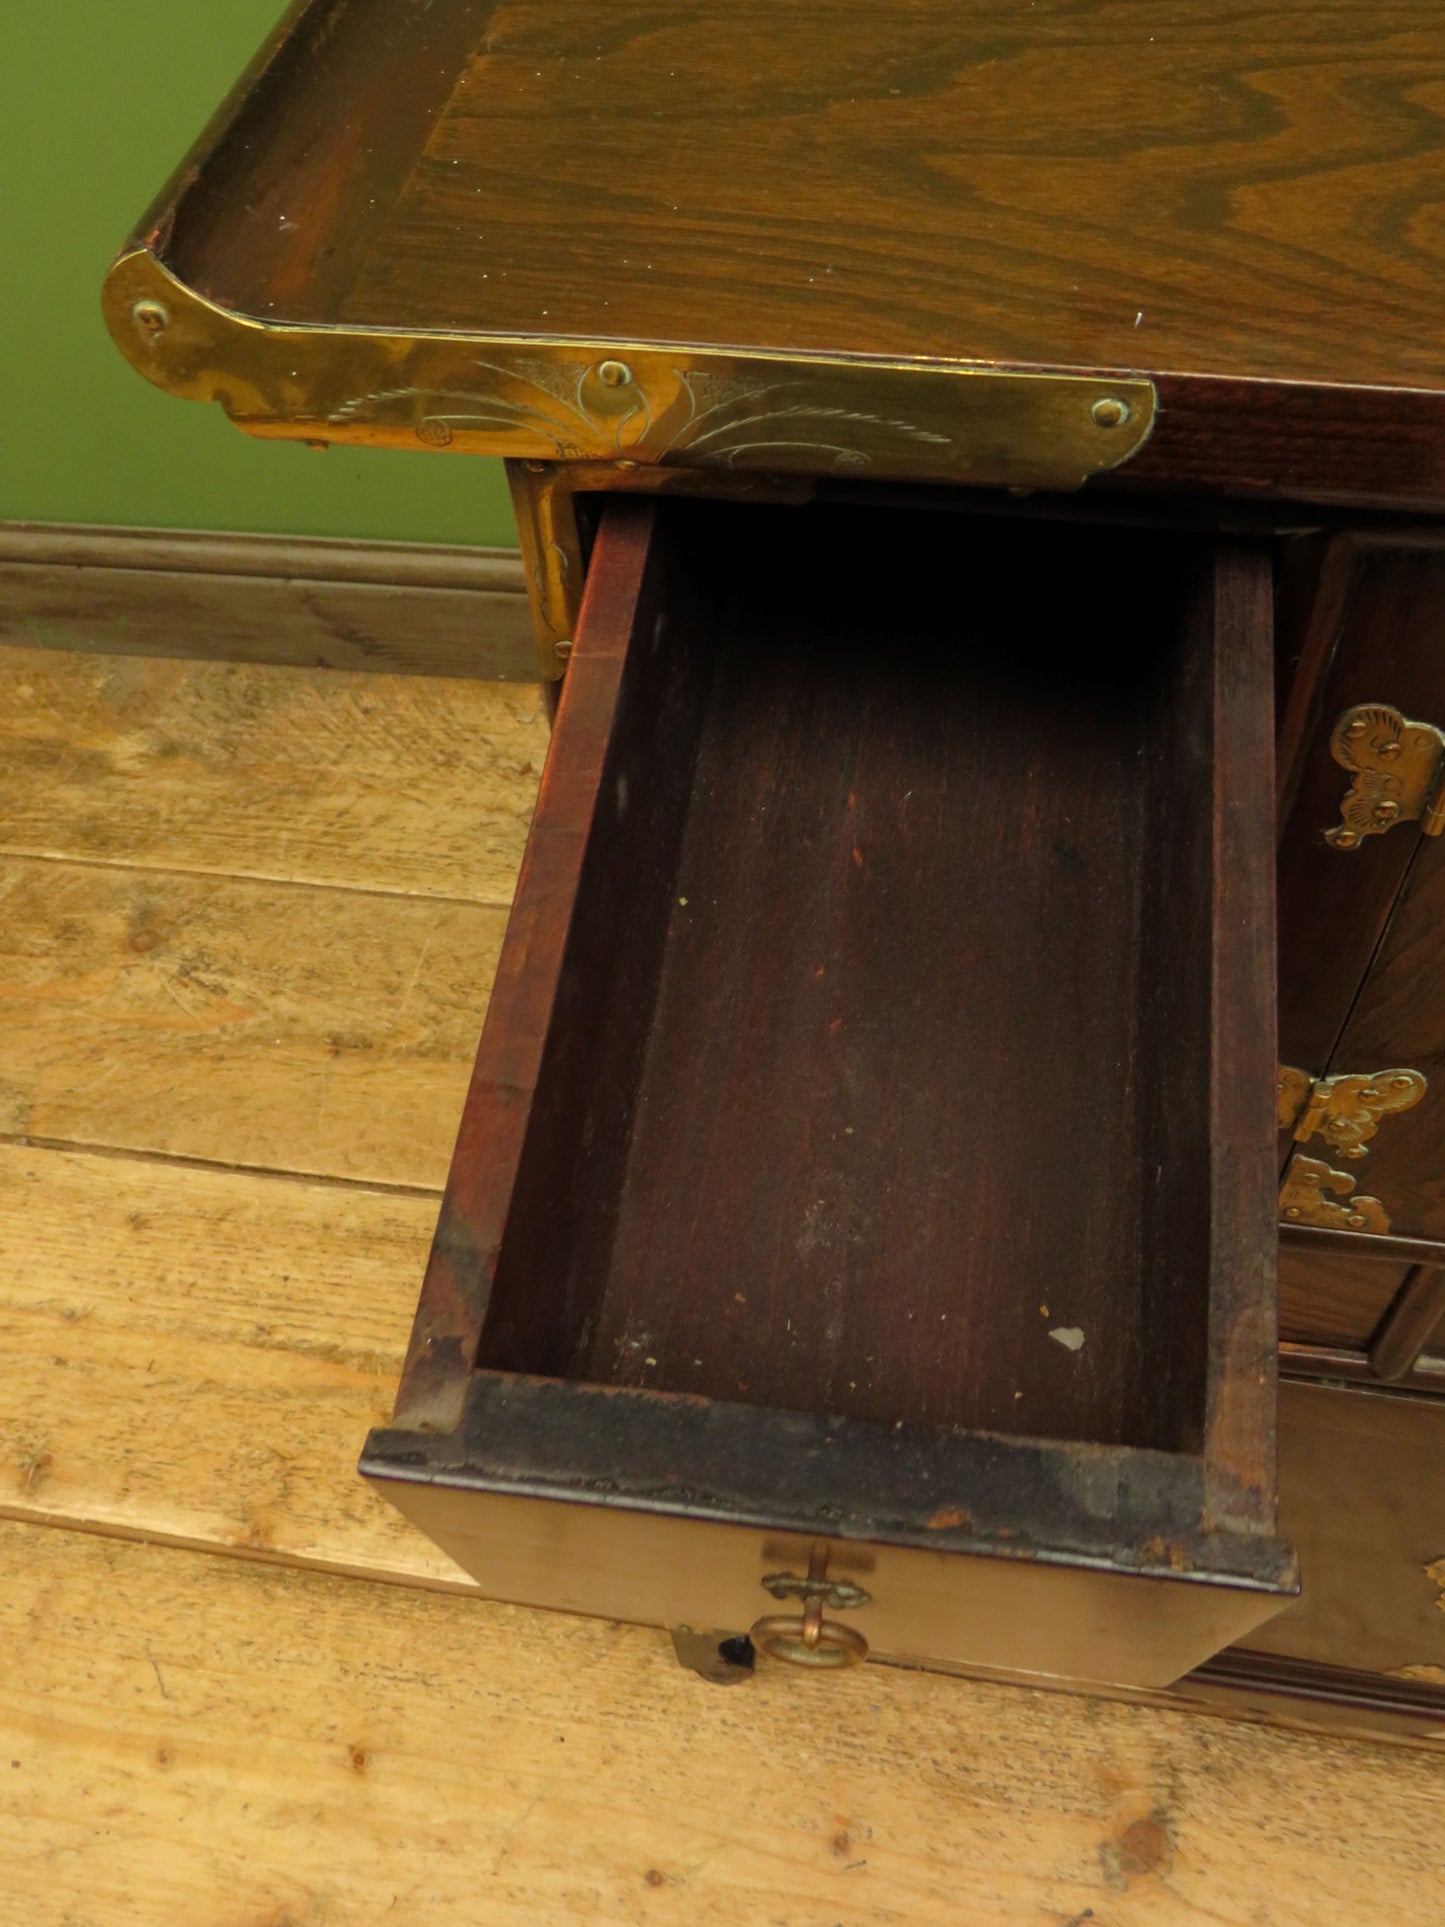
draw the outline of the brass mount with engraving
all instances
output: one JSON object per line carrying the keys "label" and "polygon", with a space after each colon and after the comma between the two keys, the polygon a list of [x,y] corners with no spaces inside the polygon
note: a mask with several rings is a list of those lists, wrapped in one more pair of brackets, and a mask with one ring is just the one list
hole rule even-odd
{"label": "brass mount with engraving", "polygon": [[[1297,1144],[1320,1135],[1336,1154],[1353,1161],[1364,1157],[1384,1115],[1412,1108],[1425,1094],[1428,1080],[1418,1071],[1403,1069],[1314,1077],[1296,1067],[1278,1067],[1278,1121],[1281,1130],[1290,1130]],[[1354,1194],[1354,1178],[1319,1159],[1295,1153],[1287,1168],[1280,1196],[1280,1217],[1292,1223],[1383,1234],[1390,1230],[1390,1220],[1379,1199]]]}
{"label": "brass mount with engraving", "polygon": [[1371,703],[1353,706],[1339,717],[1330,735],[1330,749],[1335,761],[1354,776],[1341,805],[1341,823],[1325,832],[1326,842],[1339,851],[1355,850],[1366,837],[1381,834],[1401,822],[1419,821],[1423,834],[1437,837],[1445,828],[1445,730],[1409,719],[1391,705]]}
{"label": "brass mount with engraving", "polygon": [[157,385],[186,398],[220,401],[237,424],[258,435],[469,451],[521,460],[630,462],[789,474],[843,474],[997,486],[1073,489],[1138,452],[1153,427],[1157,391],[1148,377],[1080,375],[931,358],[897,359],[415,330],[272,322],[223,308],[177,278],[148,247],[122,253],[107,277],[103,303],[110,332],[131,363]]}

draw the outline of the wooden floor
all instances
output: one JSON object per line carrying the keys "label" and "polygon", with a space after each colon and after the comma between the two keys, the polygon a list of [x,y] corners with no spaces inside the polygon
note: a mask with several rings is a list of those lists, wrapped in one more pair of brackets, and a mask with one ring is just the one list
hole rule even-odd
{"label": "wooden floor", "polygon": [[526,686],[30,652],[0,649],[0,1542],[0,1791],[0,1920],[8,1927],[361,1927],[362,1923],[656,1922],[843,1927],[880,1923],[1439,1927],[1445,1761],[1424,1752],[869,1667],[819,1681],[772,1670],[725,1690],[679,1670],[661,1633],[493,1606],[359,1483],[352,1468],[364,1431],[388,1409],[546,740],[538,696]]}

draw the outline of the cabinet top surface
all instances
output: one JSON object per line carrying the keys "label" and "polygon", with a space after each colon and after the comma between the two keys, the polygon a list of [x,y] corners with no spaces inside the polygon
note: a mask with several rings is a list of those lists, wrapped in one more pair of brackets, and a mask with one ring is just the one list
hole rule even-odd
{"label": "cabinet top surface", "polygon": [[1445,243],[1445,12],[1432,0],[1191,0],[917,0],[888,9],[871,0],[648,0],[413,0],[315,0],[293,10],[156,211],[145,236],[176,277],[227,310],[265,320],[338,327],[731,347],[1445,389],[1439,316]]}

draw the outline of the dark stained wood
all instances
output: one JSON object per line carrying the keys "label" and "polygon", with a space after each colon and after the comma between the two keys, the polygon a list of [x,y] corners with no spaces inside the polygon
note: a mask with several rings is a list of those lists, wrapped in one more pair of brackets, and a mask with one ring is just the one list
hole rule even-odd
{"label": "dark stained wood", "polygon": [[[1281,1061],[1317,1075],[1405,1067],[1422,1072],[1432,1085],[1416,1110],[1388,1117],[1350,1174],[1361,1192],[1381,1199],[1398,1239],[1445,1241],[1445,1129],[1439,1097],[1445,1072],[1445,982],[1437,940],[1445,905],[1445,879],[1438,843],[1407,823],[1343,853],[1325,843],[1350,780],[1328,751],[1334,721],[1354,703],[1385,701],[1417,721],[1445,721],[1445,539],[1436,531],[1403,529],[1338,536],[1325,549],[1313,607],[1287,651],[1297,665],[1282,723],[1281,788],[1286,805],[1279,850]],[[1365,1349],[1409,1263],[1439,1254],[1398,1248],[1388,1269],[1349,1257],[1333,1259],[1286,1252],[1281,1269],[1281,1334],[1289,1342]],[[1318,1137],[1298,1147],[1282,1133],[1281,1162],[1296,1149],[1341,1166]]]}
{"label": "dark stained wood", "polygon": [[[1273,1348],[1271,1175],[1236,1161],[1270,1127],[1244,1078],[1229,1087],[1242,1116],[1209,1122],[1209,1052],[1270,1057],[1268,974],[1251,948],[1210,1006],[1213,838],[1242,837],[1231,887],[1268,903],[1268,879],[1251,876],[1242,843],[1266,844],[1246,771],[1212,832],[1210,770],[1255,755],[1255,788],[1268,797],[1267,604],[1217,610],[1211,544],[1156,538],[1140,558],[1129,537],[960,523],[907,583],[862,559],[864,524],[840,511],[709,512],[692,522],[723,611],[680,856],[670,867],[665,959],[639,1084],[618,1216],[586,1188],[552,1230],[544,1267],[527,1232],[502,1255],[480,1361],[491,1366],[862,1416],[1198,1450],[1203,1436],[1212,1156],[1220,1179],[1219,1220],[1239,1212],[1248,1250],[1215,1249],[1243,1303],[1214,1329],[1232,1343],[1260,1305],[1249,1368]],[[642,946],[623,973],[626,1013],[648,1001],[652,924],[611,914],[608,941]],[[959,579],[973,585],[954,646],[939,648],[924,626]],[[1215,763],[1215,662],[1238,682]],[[1079,604],[1078,584],[1127,573],[1129,596]],[[587,1035],[604,1040],[631,1017],[595,1002]],[[538,1278],[545,1278],[557,1332],[537,1344]],[[653,742],[655,764],[694,754],[681,733]],[[1251,946],[1270,947],[1268,910],[1244,920]],[[613,890],[613,859],[583,879],[587,889]],[[1038,931],[1069,932],[1063,956]],[[1048,1336],[1079,1330],[1077,1352]]]}
{"label": "dark stained wood", "polygon": [[1354,1261],[1400,1266],[1422,1264],[1433,1267],[1445,1264],[1445,1241],[1413,1238],[1393,1234],[1375,1234],[1281,1222],[1279,1229],[1281,1247],[1307,1255],[1312,1252],[1332,1257],[1347,1257]]}
{"label": "dark stained wood", "polygon": [[869,1420],[840,1424],[823,1416],[481,1371],[472,1378],[462,1424],[418,1450],[418,1434],[386,1427],[370,1434],[364,1468],[369,1476],[422,1484],[469,1485],[516,1498],[581,1499],[611,1507],[759,1527],[782,1534],[1013,1559],[1066,1550],[1082,1562],[1177,1581],[1189,1575],[1265,1591],[1292,1590],[1293,1558],[1272,1534],[1220,1529],[1207,1519],[1201,1463],[1191,1456],[1108,1446],[1063,1449],[1049,1442]]}
{"label": "dark stained wood", "polygon": [[[705,642],[712,617],[666,541],[653,543],[644,594],[639,598],[616,691],[607,752],[587,826],[586,854],[575,893],[525,1147],[515,1173],[482,1349],[483,1362],[494,1368],[569,1376],[574,1353],[594,1314],[626,1189],[628,1162],[645,1059],[652,1046],[653,1009],[669,931],[677,862],[692,779],[692,756],[710,664]],[[597,562],[615,576],[636,564],[634,544],[653,525],[653,509],[630,502],[612,506]],[[601,688],[595,665],[616,660],[604,650],[608,606],[590,599],[583,613],[581,663],[590,688]],[[576,658],[565,681],[555,762],[572,763],[574,728],[571,687]]]}
{"label": "dark stained wood", "polygon": [[[1328,736],[1336,718],[1357,702],[1386,701],[1418,721],[1445,720],[1445,542],[1434,548],[1384,537],[1342,537],[1324,572],[1313,630],[1302,644],[1301,675],[1286,713],[1290,734],[1286,748],[1294,805],[1282,826],[1279,859],[1281,1061],[1309,1072],[1387,1068],[1386,1063],[1347,1062],[1335,1049],[1345,1020],[1388,924],[1421,837],[1417,824],[1403,824],[1344,853],[1324,843],[1324,832],[1340,821],[1340,805],[1351,780],[1330,755]],[[1391,1119],[1360,1170],[1362,1189],[1374,1187],[1378,1151],[1400,1129],[1403,1119]],[[1400,1062],[1419,1069],[1403,1032],[1396,1041],[1407,1052]],[[1430,1235],[1411,1222],[1394,1228],[1416,1235]]]}
{"label": "dark stained wood", "polygon": [[[1400,1064],[1422,1072],[1430,1086],[1415,1108],[1386,1119],[1355,1171],[1358,1185],[1384,1202],[1394,1231],[1414,1238],[1445,1239],[1445,983],[1441,936],[1445,926],[1445,851],[1439,839],[1419,837],[1412,862],[1377,955],[1333,1054],[1332,1069],[1360,1064],[1372,1069]],[[1436,643],[1445,680],[1445,654]]]}
{"label": "dark stained wood", "polygon": [[1417,1266],[1410,1271],[1372,1335],[1370,1343],[1370,1364],[1377,1378],[1386,1382],[1397,1382],[1409,1376],[1445,1318],[1445,1269]]}
{"label": "dark stained wood", "polygon": [[1161,412],[1150,440],[1125,466],[1100,478],[1094,486],[1124,493],[1163,488],[1214,489],[1240,495],[1384,509],[1394,505],[1437,512],[1445,509],[1445,395],[1420,388],[1409,390],[1164,375],[1157,382]]}
{"label": "dark stained wood", "polygon": [[[589,575],[582,616],[593,645],[574,660],[565,682],[558,731],[566,752],[548,757],[461,1125],[398,1399],[398,1419],[413,1423],[455,1423],[476,1350],[555,1012],[578,993],[564,969],[564,951],[590,834],[597,823],[604,848],[615,831],[620,797],[616,777],[633,767],[660,714],[651,697],[666,681],[648,683],[639,675],[647,654],[627,651],[635,632],[656,620],[659,584],[648,571],[653,506],[619,500],[610,505],[609,543]],[[557,1210],[582,1172],[562,1166],[548,1169],[557,1189],[544,1208]]]}
{"label": "dark stained wood", "polygon": [[[1380,1392],[1395,1389],[1395,1382],[1388,1388],[1383,1386],[1372,1366],[1367,1352],[1361,1349],[1307,1345],[1282,1341],[1279,1352],[1280,1381],[1318,1381],[1341,1386],[1368,1387]],[[1405,1378],[1397,1382],[1400,1388],[1415,1392],[1437,1395],[1445,1391],[1445,1358],[1421,1355]]]}
{"label": "dark stained wood", "polygon": [[1424,103],[1445,78],[1445,21],[1419,0],[1328,8],[1277,0],[1248,14],[1221,0],[1181,10],[1169,0],[1043,0],[1022,16],[1010,0],[924,0],[902,11],[837,0],[787,8],[671,0],[607,10],[554,0],[446,0],[402,18],[375,0],[317,0],[272,78],[287,102],[285,129],[248,112],[203,229],[177,235],[176,262],[231,307],[304,321],[656,340],[745,343],[849,354],[919,355],[1428,388],[1445,386],[1435,342],[1440,249],[1428,213],[1445,192],[1445,129]]}
{"label": "dark stained wood", "polygon": [[1275,643],[1276,669],[1276,814],[1281,828],[1288,822],[1311,749],[1317,746],[1335,651],[1354,574],[1355,548],[1347,536],[1313,530],[1280,543],[1277,560]]}
{"label": "dark stained wood", "polygon": [[[1445,918],[1445,852],[1415,824],[1400,825],[1346,853],[1327,846],[1322,832],[1336,821],[1349,778],[1328,753],[1328,735],[1337,717],[1355,702],[1387,702],[1418,721],[1445,724],[1445,539],[1435,530],[1398,531],[1339,538],[1326,561],[1315,620],[1301,650],[1301,683],[1290,700],[1298,783],[1280,847],[1281,961],[1281,1059],[1315,1074],[1409,1068],[1423,1073],[1430,1087],[1416,1108],[1387,1118],[1351,1174],[1361,1192],[1380,1198],[1398,1238],[1445,1242],[1445,970],[1438,937]],[[1365,1344],[1384,1308],[1362,1276],[1364,1295],[1349,1311],[1346,1330],[1326,1284],[1320,1302],[1310,1308],[1295,1281],[1286,1289],[1284,1334],[1308,1342]],[[1301,1146],[1305,1155],[1328,1155],[1321,1139]],[[1398,1253],[1427,1263],[1436,1252]]]}
{"label": "dark stained wood", "polygon": [[[497,1544],[497,1495],[1013,1558],[1020,1547],[1067,1567],[1220,1578],[1239,1592],[1210,1630],[1172,1585],[1144,1656],[1106,1639],[1082,1659],[1047,1606],[1021,1644],[944,1632],[930,1616],[887,1620],[912,1655],[1013,1654],[1003,1664],[1165,1679],[1256,1616],[1292,1579],[1274,1532],[1270,590],[1267,551],[1246,541],[956,517],[901,579],[876,512],[612,500],[605,506],[551,754],[393,1425],[372,1436],[363,1469],[505,1596],[599,1602],[592,1550],[574,1583]],[[625,1610],[646,1617],[667,1584],[636,1574]]]}
{"label": "dark stained wood", "polygon": [[[496,1542],[498,1495],[863,1542],[1034,1558],[1072,1569],[1085,1591],[1039,1595],[1021,1643],[944,1631],[932,1607],[883,1621],[906,1654],[1013,1654],[1001,1664],[1160,1680],[1253,1620],[1292,1579],[1274,1530],[1270,580],[1262,546],[1201,536],[955,517],[901,580],[876,512],[613,500],[605,508],[556,732],[393,1427],[372,1436],[363,1469],[505,1596],[600,1604],[598,1570],[557,1577],[554,1534],[595,1530],[527,1514],[515,1555]],[[1062,1637],[1064,1618],[1116,1610],[1079,1569],[1223,1579],[1219,1610],[1170,1582],[1145,1652]],[[625,1611],[648,1617],[671,1582],[637,1573]],[[959,1579],[1003,1601],[1014,1579]]]}
{"label": "dark stained wood", "polygon": [[164,238],[200,293],[250,313],[231,293],[242,284],[258,291],[257,319],[312,319],[339,312],[375,239],[376,212],[394,206],[466,60],[494,11],[489,0],[453,0],[398,9],[390,0],[320,0],[320,4],[293,4],[285,21],[197,146],[198,162],[218,134],[225,142],[225,166],[197,165],[183,174],[173,218],[164,195],[153,212],[168,224]]}
{"label": "dark stained wood", "polygon": [[[1154,944],[1146,993],[1154,995],[1193,967],[1199,1008],[1191,1022],[1181,1004],[1157,1042],[1160,1058],[1177,1080],[1172,1095],[1157,1094],[1163,1109],[1158,1139],[1157,1198],[1171,1217],[1154,1232],[1162,1241],[1187,1225],[1193,1158],[1199,1154],[1180,1106],[1208,1099],[1210,1172],[1209,1205],[1193,1232],[1209,1252],[1205,1447],[1207,1499],[1211,1517],[1273,1524],[1275,1496],[1276,1233],[1271,1136],[1277,1113],[1275,1098],[1246,1067],[1269,1061],[1279,1028],[1272,989],[1277,970],[1273,859],[1268,833],[1275,780],[1272,693],[1273,608],[1270,557],[1260,547],[1222,540],[1212,555],[1212,606],[1186,647],[1198,665],[1209,707],[1207,730],[1183,702],[1173,710],[1178,736],[1158,780],[1171,802],[1158,808],[1146,857],[1173,845],[1164,887],[1152,906]],[[1207,803],[1212,821],[1192,874],[1175,866],[1193,812],[1202,820]],[[1202,869],[1212,880],[1210,907],[1192,930],[1187,909]],[[1208,952],[1209,1022],[1203,1023],[1202,957]]]}
{"label": "dark stained wood", "polygon": [[1348,1251],[1336,1254],[1303,1251],[1282,1243],[1279,1255],[1278,1286],[1280,1336],[1287,1341],[1308,1345],[1364,1348],[1410,1268],[1406,1261],[1384,1264],[1363,1260]]}

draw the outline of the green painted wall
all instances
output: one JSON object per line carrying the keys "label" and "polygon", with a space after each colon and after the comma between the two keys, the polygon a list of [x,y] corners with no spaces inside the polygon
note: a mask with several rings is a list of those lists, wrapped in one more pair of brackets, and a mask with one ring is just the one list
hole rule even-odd
{"label": "green painted wall", "polygon": [[0,519],[238,530],[453,542],[514,543],[515,534],[500,463],[459,456],[266,444],[243,435],[214,407],[180,402],[151,387],[125,363],[105,332],[98,292],[110,258],[283,9],[272,0],[0,0],[0,339],[6,363],[0,394]]}

